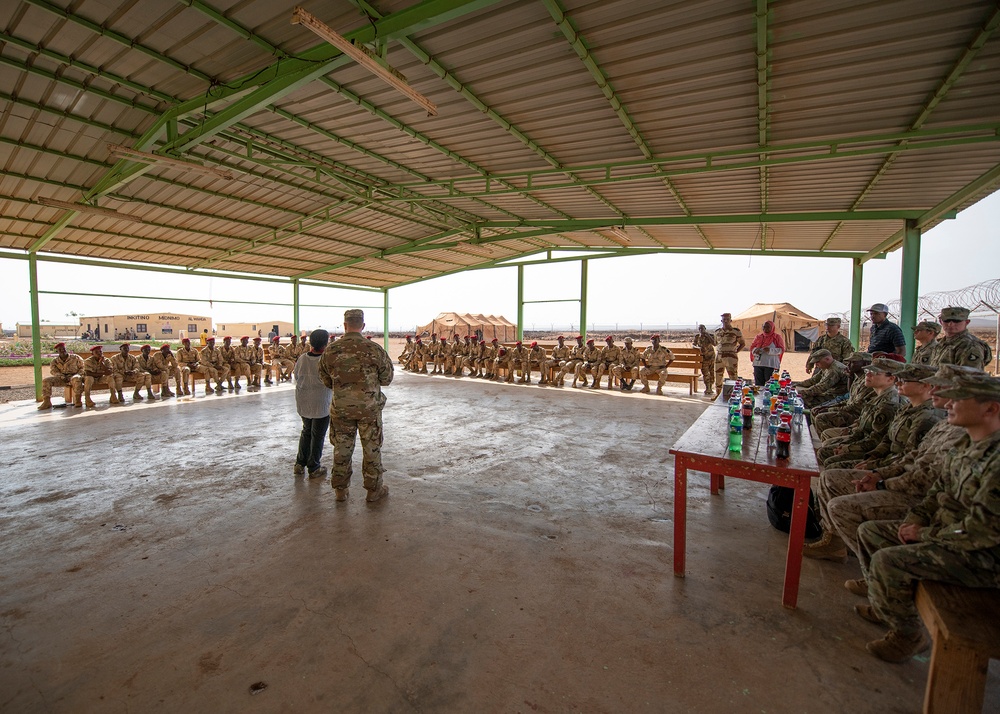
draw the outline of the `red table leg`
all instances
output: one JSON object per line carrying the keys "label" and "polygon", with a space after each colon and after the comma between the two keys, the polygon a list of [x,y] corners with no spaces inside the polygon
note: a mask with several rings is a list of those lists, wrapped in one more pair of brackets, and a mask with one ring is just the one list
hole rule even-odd
{"label": "red table leg", "polygon": [[686,525],[686,508],[687,468],[683,457],[677,456],[675,460],[674,517],[674,574],[678,577],[684,577],[685,571]]}
{"label": "red table leg", "polygon": [[801,475],[795,488],[794,499],[789,537],[782,602],[785,607],[792,609],[796,608],[801,568],[801,564],[810,488],[810,477]]}

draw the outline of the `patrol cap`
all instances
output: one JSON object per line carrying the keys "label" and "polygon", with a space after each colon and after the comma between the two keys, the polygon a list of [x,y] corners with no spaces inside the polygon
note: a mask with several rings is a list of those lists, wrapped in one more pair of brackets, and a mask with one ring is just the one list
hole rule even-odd
{"label": "patrol cap", "polygon": [[904,369],[904,364],[892,359],[886,356],[873,359],[872,364],[866,367],[865,371],[878,373],[889,374],[894,376]]}
{"label": "patrol cap", "polygon": [[104,350],[102,345],[95,345],[90,348],[90,352],[100,351]]}
{"label": "patrol cap", "polygon": [[854,352],[843,361],[848,362],[861,362],[866,364],[871,362],[873,358],[873,354],[866,352]]}
{"label": "patrol cap", "polygon": [[363,310],[359,309],[347,309],[344,314],[344,318],[345,322],[352,320],[364,320],[364,314]]}
{"label": "patrol cap", "polygon": [[869,308],[868,312],[875,312],[884,313],[888,314],[889,310],[887,305],[882,303],[876,303]]}
{"label": "patrol cap", "polygon": [[57,349],[61,347],[65,348],[65,342],[58,342],[52,347],[55,349]]}
{"label": "patrol cap", "polygon": [[941,321],[956,320],[963,321],[969,319],[970,310],[966,308],[949,306],[942,309],[940,316]]}
{"label": "patrol cap", "polygon": [[827,357],[833,357],[832,352],[826,349],[819,349],[812,353],[811,357],[814,362],[823,359]]}
{"label": "patrol cap", "polygon": [[834,325],[838,325],[842,324],[841,318],[837,317],[828,317],[826,320],[826,325],[830,326]]}
{"label": "patrol cap", "polygon": [[901,380],[910,381],[922,381],[936,374],[939,369],[935,366],[920,364],[908,364],[896,374],[897,378]]}
{"label": "patrol cap", "polygon": [[961,375],[971,376],[976,375],[983,375],[986,373],[979,368],[949,364],[943,364],[938,367],[935,374],[925,378],[921,381],[934,386],[948,387],[952,386],[957,378]]}
{"label": "patrol cap", "polygon": [[918,322],[913,328],[914,331],[919,330],[926,330],[934,332],[936,334],[940,334],[942,328],[939,323],[932,321],[925,321]]}
{"label": "patrol cap", "polygon": [[721,314],[721,317],[726,318],[724,317],[729,317],[731,318],[732,316],[730,312],[725,312]]}
{"label": "patrol cap", "polygon": [[631,337],[625,337],[624,340],[624,342],[628,344],[632,344],[633,342],[633,338]]}
{"label": "patrol cap", "polygon": [[989,376],[983,373],[977,375],[957,374],[952,386],[937,391],[937,396],[955,400],[961,400],[974,398],[979,400],[1000,402],[1000,378]]}

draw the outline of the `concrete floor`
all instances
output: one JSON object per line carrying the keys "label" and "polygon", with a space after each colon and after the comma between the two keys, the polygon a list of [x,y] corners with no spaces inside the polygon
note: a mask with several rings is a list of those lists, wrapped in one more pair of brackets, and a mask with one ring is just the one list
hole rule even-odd
{"label": "concrete floor", "polygon": [[[667,397],[506,385],[397,373],[385,414],[388,501],[367,506],[357,464],[351,501],[337,504],[328,483],[295,478],[291,470],[299,425],[289,386],[252,394],[100,409],[82,416],[68,410],[39,415],[30,403],[7,405],[0,414],[5,476],[0,483],[0,637],[0,711],[9,712],[575,712],[916,712],[922,703],[927,657],[900,666],[881,663],[863,650],[882,631],[852,614],[855,598],[840,586],[858,567],[806,560],[797,611],[780,606],[786,537],[769,527],[764,512],[765,486],[729,479],[724,495],[710,498],[706,474],[693,474],[689,491],[688,577],[676,579],[672,569],[672,459],[666,451],[706,403],[672,388]],[[986,710],[1000,710],[1000,676],[993,662]],[[259,681],[268,686],[255,696],[248,690]]]}

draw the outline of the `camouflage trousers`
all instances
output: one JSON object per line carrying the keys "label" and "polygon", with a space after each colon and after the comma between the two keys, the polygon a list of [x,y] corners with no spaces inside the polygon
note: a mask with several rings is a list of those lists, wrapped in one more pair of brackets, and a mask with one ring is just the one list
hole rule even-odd
{"label": "camouflage trousers", "polygon": [[714,356],[705,356],[703,355],[701,359],[701,374],[705,385],[706,391],[710,391],[714,388],[715,380],[716,361]]}
{"label": "camouflage trousers", "polygon": [[848,427],[857,422],[859,414],[852,410],[848,411],[838,409],[833,411],[827,412],[817,415],[811,417],[812,421],[816,428],[818,433],[822,435],[825,430],[832,428],[839,428]]}
{"label": "camouflage trousers", "polygon": [[651,375],[657,374],[657,388],[661,390],[663,386],[667,381],[668,371],[666,367],[647,367],[645,366],[640,368],[639,373],[640,380],[644,387],[648,389],[649,385],[649,379]]}
{"label": "camouflage trousers", "polygon": [[721,389],[724,382],[724,376],[727,372],[730,379],[735,379],[738,375],[738,368],[739,362],[737,354],[720,354],[715,361],[715,384],[717,389]]}
{"label": "camouflage trousers", "polygon": [[331,483],[334,488],[345,488],[349,486],[353,473],[353,455],[357,436],[360,435],[363,453],[362,472],[364,489],[374,492],[381,487],[384,470],[381,459],[381,448],[383,441],[383,430],[381,409],[373,418],[360,420],[331,415],[329,437],[334,450]]}
{"label": "camouflage trousers", "polygon": [[565,376],[570,373],[574,374],[574,378],[576,375],[576,371],[579,366],[583,364],[583,361],[578,359],[573,359],[569,360],[566,360],[560,363],[560,369],[556,377],[556,382],[560,384],[564,383]]}
{"label": "camouflage trousers", "polygon": [[73,375],[69,377],[63,376],[51,376],[43,378],[42,383],[42,395],[43,399],[50,399],[54,387],[71,387],[74,392],[78,390],[77,383],[81,378],[77,375]]}
{"label": "camouflage trousers", "polygon": [[[853,552],[859,555],[858,530],[862,523],[880,520],[901,520],[915,503],[915,499],[902,492],[885,490],[879,490],[856,493],[851,481],[859,479],[867,472],[853,469],[830,469],[821,474],[819,499],[824,529],[833,529]],[[867,578],[866,566],[862,564],[863,577]]]}
{"label": "camouflage trousers", "polygon": [[145,388],[151,391],[152,382],[150,374],[145,372],[138,372],[126,378],[126,375],[119,373],[113,374],[111,378],[114,383],[114,388],[118,391],[122,391],[124,386],[133,386],[135,394],[139,392],[140,388]]}
{"label": "camouflage trousers", "polygon": [[915,604],[915,587],[919,580],[932,580],[970,587],[1000,587],[1000,572],[996,571],[993,549],[974,551],[961,550],[929,542],[901,544],[897,536],[898,521],[867,521],[859,527],[859,557],[868,574],[868,597],[875,612],[892,630],[905,636],[914,636],[920,629],[920,619]]}

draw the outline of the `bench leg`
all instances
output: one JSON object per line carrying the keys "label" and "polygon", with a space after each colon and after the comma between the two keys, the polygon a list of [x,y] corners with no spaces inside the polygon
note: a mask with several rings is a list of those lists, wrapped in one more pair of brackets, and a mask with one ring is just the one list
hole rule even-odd
{"label": "bench leg", "polygon": [[923,710],[924,714],[952,714],[977,713],[982,712],[989,659],[975,650],[949,645],[940,633],[935,632]]}

